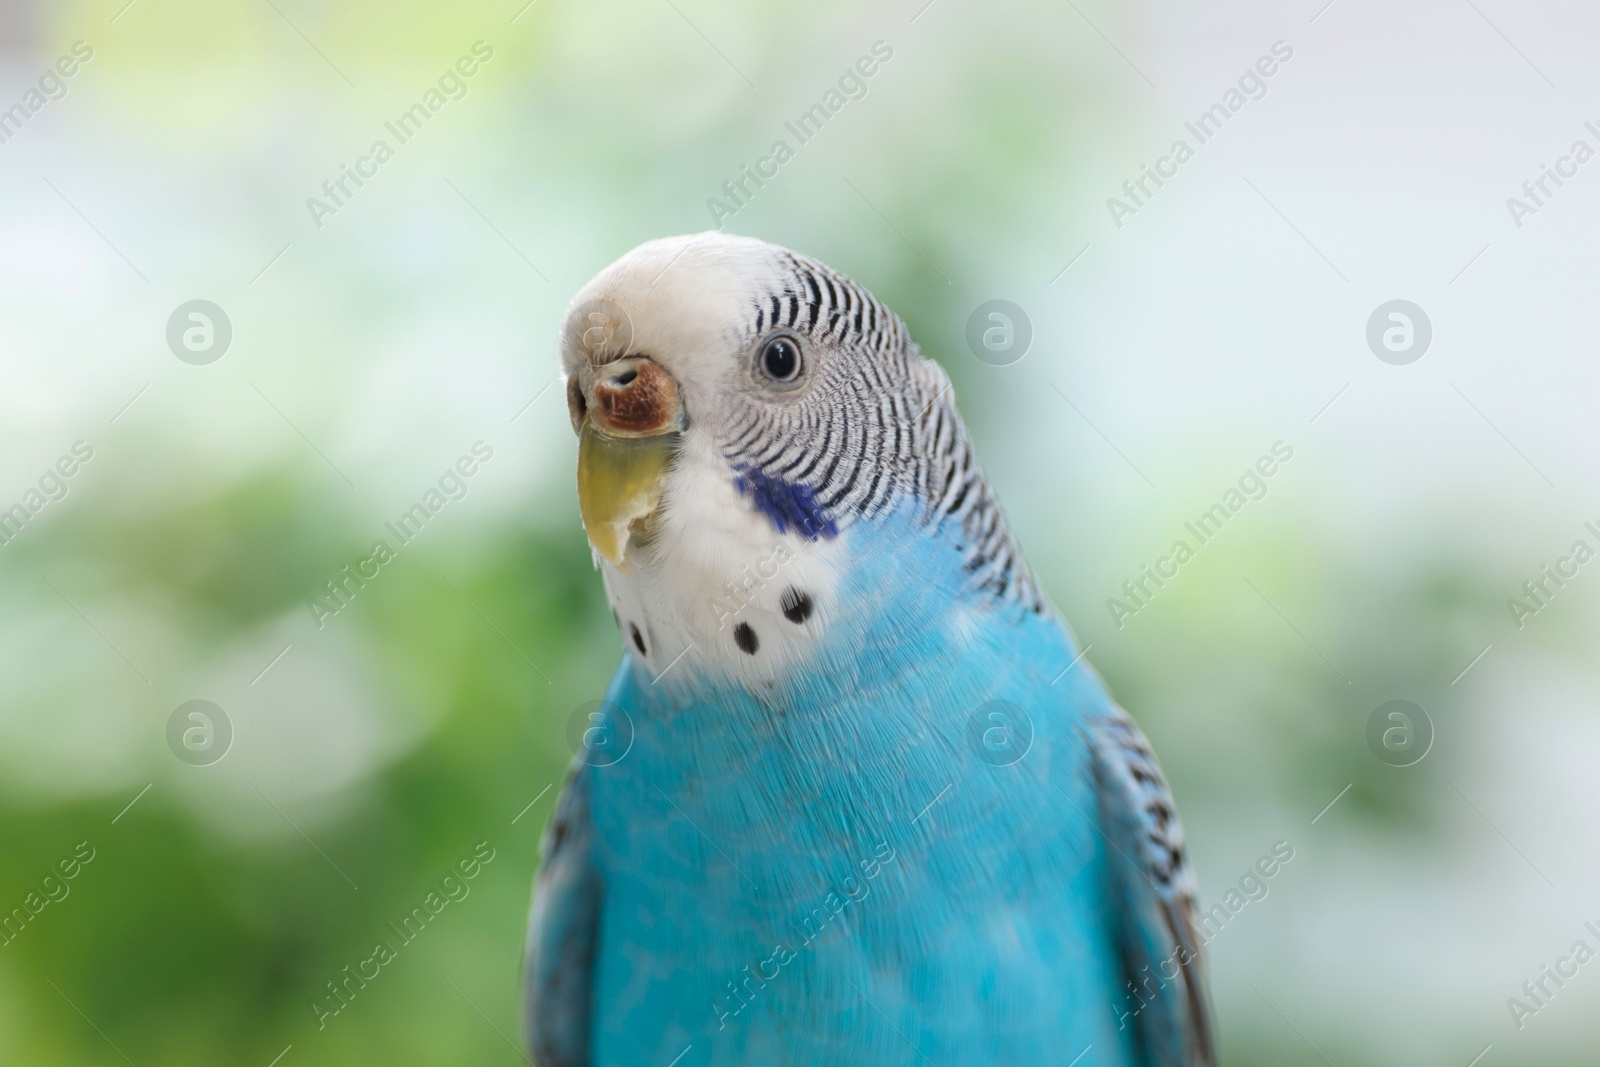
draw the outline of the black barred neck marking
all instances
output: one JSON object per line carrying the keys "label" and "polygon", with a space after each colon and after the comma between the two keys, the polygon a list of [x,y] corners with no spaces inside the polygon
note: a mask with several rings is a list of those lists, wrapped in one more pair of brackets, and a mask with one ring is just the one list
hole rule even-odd
{"label": "black barred neck marking", "polygon": [[849,358],[823,359],[818,386],[804,405],[755,404],[738,411],[720,447],[745,494],[780,532],[803,517],[812,537],[830,537],[859,519],[873,517],[910,495],[919,503],[925,527],[951,533],[974,588],[1037,613],[1044,611],[1044,601],[983,474],[952,399],[948,377],[921,354],[900,319],[850,279],[806,257],[784,253],[787,276],[755,296],[740,341],[750,346],[775,328],[792,331],[821,351],[848,350]]}

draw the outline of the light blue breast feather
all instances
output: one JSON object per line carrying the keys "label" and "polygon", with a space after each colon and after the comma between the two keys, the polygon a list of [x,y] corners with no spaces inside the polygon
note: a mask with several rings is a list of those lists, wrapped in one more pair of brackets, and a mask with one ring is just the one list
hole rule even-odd
{"label": "light blue breast feather", "polygon": [[1198,953],[1176,818],[1158,828],[1153,801],[1166,796],[1153,756],[1084,661],[1060,621],[970,589],[947,541],[902,508],[841,532],[852,563],[816,659],[768,687],[745,688],[685,661],[660,685],[628,657],[607,696],[631,720],[635,740],[626,758],[612,766],[576,765],[536,894],[528,977],[530,1028],[539,1067],[675,1065],[1064,1065],[1083,1052],[1079,1067],[1171,1067],[1212,1063],[1198,959],[1171,965],[1172,977],[1134,1001],[1128,985],[1145,967]]}

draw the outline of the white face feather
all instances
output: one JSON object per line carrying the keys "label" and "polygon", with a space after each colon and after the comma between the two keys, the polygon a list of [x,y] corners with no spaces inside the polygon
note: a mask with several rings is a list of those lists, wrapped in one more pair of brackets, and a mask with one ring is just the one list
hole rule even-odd
{"label": "white face feather", "polygon": [[[837,598],[861,520],[911,498],[929,523],[950,532],[951,564],[976,591],[1035,612],[1044,607],[976,461],[942,370],[921,356],[901,321],[864,289],[818,262],[763,241],[711,232],[648,242],[606,268],[576,296],[562,333],[562,359],[569,379],[630,355],[651,360],[674,381],[688,428],[666,477],[648,537],[632,537],[626,574],[596,554],[626,644],[652,679],[670,679],[689,662],[691,671],[721,673],[756,686],[773,681],[845,617]],[[791,381],[762,373],[761,353],[779,336],[798,345],[803,371]]]}
{"label": "white face feather", "polygon": [[[677,380],[691,420],[716,418],[719,397],[747,391],[745,341],[739,332],[760,292],[786,284],[782,249],[754,239],[710,232],[656,240],[640,245],[603,270],[576,295],[572,308],[602,301],[626,315],[625,330],[630,338],[629,351],[647,354]],[[571,376],[588,355],[576,338],[563,334],[562,356],[565,371]]]}
{"label": "white face feather", "polygon": [[[768,682],[816,645],[834,614],[834,596],[844,564],[844,539],[812,540],[792,529],[783,534],[737,490],[726,458],[703,428],[716,420],[728,393],[748,393],[748,340],[739,329],[761,293],[786,284],[783,250],[754,239],[707,233],[652,241],[633,250],[606,269],[575,297],[574,308],[599,301],[623,310],[629,351],[648,354],[677,381],[691,426],[667,480],[651,543],[638,546],[628,574],[594,554],[625,643],[652,678],[668,682],[679,669],[714,667],[751,684]],[[567,336],[562,355],[569,376],[589,354]]]}
{"label": "white face feather", "polygon": [[[708,440],[690,433],[675,465],[650,544],[641,546],[628,574],[595,555],[626,643],[638,654],[631,627],[638,626],[645,648],[640,661],[653,679],[686,667],[702,669],[710,665],[749,683],[768,682],[815,646],[835,613],[835,593],[845,562],[844,538],[814,542],[794,531],[781,535],[734,487],[725,461]],[[804,596],[811,609],[798,624],[794,594]],[[755,654],[740,647],[741,626],[754,636]]]}

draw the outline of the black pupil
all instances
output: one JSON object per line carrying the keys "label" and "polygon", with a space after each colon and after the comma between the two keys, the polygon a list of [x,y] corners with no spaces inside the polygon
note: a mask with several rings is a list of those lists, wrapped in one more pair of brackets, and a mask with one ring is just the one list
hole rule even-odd
{"label": "black pupil", "polygon": [[764,366],[766,371],[773,379],[788,380],[797,373],[799,362],[799,355],[792,342],[780,339],[769,342],[764,353]]}

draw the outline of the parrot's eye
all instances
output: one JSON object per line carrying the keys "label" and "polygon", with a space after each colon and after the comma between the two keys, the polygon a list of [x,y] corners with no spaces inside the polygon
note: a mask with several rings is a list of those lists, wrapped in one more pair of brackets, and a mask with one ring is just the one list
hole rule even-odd
{"label": "parrot's eye", "polygon": [[759,376],[778,385],[792,384],[799,378],[804,362],[799,344],[792,338],[785,336],[776,336],[767,340],[760,349],[756,360]]}

